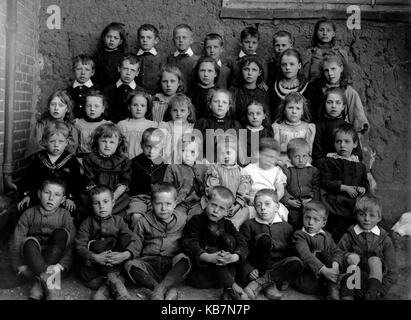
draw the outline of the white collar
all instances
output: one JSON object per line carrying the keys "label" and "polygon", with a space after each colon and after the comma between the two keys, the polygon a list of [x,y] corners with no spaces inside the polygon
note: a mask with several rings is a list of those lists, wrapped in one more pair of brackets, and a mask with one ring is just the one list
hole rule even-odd
{"label": "white collar", "polygon": [[145,53],[145,52],[149,52],[150,53],[154,56],[156,56],[158,54],[157,50],[153,47],[154,48],[149,49],[151,50],[145,51],[141,49],[138,50],[137,55],[138,56],[139,56]]}
{"label": "white collar", "polygon": [[252,132],[259,132],[263,130],[264,128],[265,127],[261,125],[259,128],[255,128],[248,125],[247,124],[247,128]]}
{"label": "white collar", "polygon": [[75,88],[79,86],[87,86],[85,87],[90,88],[94,85],[91,79],[88,80],[88,81],[82,84],[80,83],[76,80],[75,80],[73,84],[73,88]]}
{"label": "white collar", "polygon": [[[136,89],[136,84],[134,80],[128,84],[129,87],[134,90]],[[124,84],[125,85],[121,80],[120,78],[116,83],[116,87],[118,88],[122,85]]]}
{"label": "white collar", "polygon": [[279,216],[278,212],[277,212],[274,217],[272,221],[270,222],[265,221],[261,219],[257,216],[254,218],[256,222],[260,223],[261,224],[270,225],[276,223],[282,222],[282,220]]}
{"label": "white collar", "polygon": [[303,232],[311,236],[312,237],[316,236],[316,235],[321,233],[325,234],[325,231],[322,229],[321,228],[318,232],[314,233],[310,233],[307,231],[306,230],[304,226],[302,229],[302,233]]}
{"label": "white collar", "polygon": [[[248,56],[248,54],[247,54],[242,50],[241,50],[238,56],[240,58],[245,57],[243,56]],[[256,55],[256,53],[252,54],[249,55]]]}
{"label": "white collar", "polygon": [[[292,163],[286,163],[287,168],[290,168],[295,167]],[[306,167],[310,167],[313,166],[309,163],[308,163],[304,166]]]}
{"label": "white collar", "polygon": [[176,57],[181,54],[186,54],[190,57],[194,55],[194,53],[192,49],[190,48],[192,47],[188,48],[185,52],[179,52],[178,50],[174,52],[174,56]]}
{"label": "white collar", "polygon": [[373,233],[378,236],[380,236],[380,230],[378,226],[373,227],[371,230],[365,230],[361,228],[357,223],[354,227],[354,232],[358,235],[364,232],[369,232]]}
{"label": "white collar", "polygon": [[339,159],[341,159],[353,162],[359,162],[359,157],[353,154],[349,157],[345,157],[341,156],[336,153],[329,153],[325,156],[328,158]]}
{"label": "white collar", "polygon": [[217,65],[221,68],[222,67],[222,63],[220,59],[217,61]]}

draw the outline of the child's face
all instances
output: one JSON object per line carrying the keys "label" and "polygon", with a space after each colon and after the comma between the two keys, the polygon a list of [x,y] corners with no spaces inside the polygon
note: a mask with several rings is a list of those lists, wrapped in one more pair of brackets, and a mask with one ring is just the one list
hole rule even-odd
{"label": "child's face", "polygon": [[88,96],[86,99],[86,103],[85,110],[88,117],[92,119],[96,119],[100,117],[104,112],[105,108],[104,107],[103,100],[101,97],[93,96]]}
{"label": "child's face", "polygon": [[327,23],[321,23],[319,26],[317,33],[317,36],[318,38],[323,44],[330,43],[335,36],[335,32],[331,24]]}
{"label": "child's face", "polygon": [[339,94],[333,93],[329,93],[326,99],[326,114],[332,118],[336,118],[340,117],[345,107],[343,100]]}
{"label": "child's face", "polygon": [[119,144],[119,136],[116,134],[114,134],[110,137],[103,137],[98,140],[98,144],[100,153],[107,157],[113,155],[116,151]]}
{"label": "child's face", "polygon": [[160,220],[164,222],[168,222],[172,220],[173,212],[176,206],[176,200],[174,194],[171,192],[159,192],[161,193],[156,193],[153,198],[152,203],[154,213],[158,220]]}
{"label": "child's face", "polygon": [[54,156],[58,156],[62,154],[68,144],[68,142],[66,138],[63,134],[59,133],[56,133],[49,137],[47,141],[46,149],[48,154]]}
{"label": "child's face", "polygon": [[177,29],[175,32],[173,40],[174,40],[174,44],[176,48],[179,52],[183,52],[189,49],[193,42],[193,37],[191,31],[187,29],[183,28],[181,29]]}
{"label": "child's face", "polygon": [[213,114],[215,116],[220,119],[224,118],[229,110],[230,106],[229,96],[226,94],[222,92],[218,92],[213,95],[211,102],[211,106],[210,107]]}
{"label": "child's face", "polygon": [[141,96],[134,96],[131,101],[131,103],[129,107],[131,115],[133,119],[140,119],[144,118],[147,111],[147,101],[145,97]]}
{"label": "child's face", "polygon": [[68,110],[68,106],[58,97],[54,97],[51,101],[49,107],[49,112],[53,119],[58,120],[63,120]]}
{"label": "child's face", "polygon": [[259,167],[263,170],[267,170],[272,168],[276,165],[278,160],[280,156],[280,154],[278,151],[270,149],[264,149],[259,151],[259,158],[258,156],[259,162]]}
{"label": "child's face", "polygon": [[358,211],[357,214],[357,221],[361,228],[365,230],[370,230],[376,226],[381,220],[381,214],[377,208],[373,206],[371,207],[367,208],[363,211]]}
{"label": "child's face", "polygon": [[304,110],[303,107],[303,101],[295,102],[297,101],[290,101],[286,106],[284,112],[285,112],[285,116],[288,122],[292,123],[296,123],[300,122],[303,115]]}
{"label": "child's face", "polygon": [[186,122],[188,117],[190,113],[189,109],[187,105],[181,105],[179,106],[175,105],[171,107],[170,114],[173,121],[182,122]]}
{"label": "child's face", "polygon": [[297,57],[290,55],[284,55],[281,60],[281,67],[284,77],[289,80],[297,78],[299,70],[300,70],[302,66],[300,62],[298,61]]}
{"label": "child's face", "polygon": [[92,205],[95,216],[96,215],[103,218],[111,215],[115,202],[112,196],[109,192],[102,192],[102,193],[94,195],[92,198]]}
{"label": "child's face", "polygon": [[330,62],[325,62],[323,66],[323,72],[326,79],[329,84],[338,84],[340,81],[341,75],[343,71],[343,67],[336,62],[332,61]]}
{"label": "child's face", "polygon": [[306,210],[303,216],[303,225],[307,232],[313,234],[318,232],[325,226],[327,221],[323,212],[321,212],[311,209],[307,210]]}
{"label": "child's face", "polygon": [[262,72],[258,65],[254,62],[249,63],[251,64],[245,65],[242,69],[242,73],[245,83],[250,84],[256,83],[258,78],[261,74]]}
{"label": "child's face", "polygon": [[50,212],[53,211],[58,208],[65,199],[64,190],[62,186],[56,184],[52,184],[48,183],[50,184],[45,185],[43,189],[38,192],[38,196],[40,200],[41,207],[46,211]]}
{"label": "child's face", "polygon": [[217,194],[215,194],[212,198],[208,200],[206,210],[207,217],[208,217],[210,221],[214,222],[218,222],[228,214],[232,204],[230,200],[224,199]]}
{"label": "child's face", "polygon": [[290,154],[290,159],[293,166],[297,168],[304,168],[307,164],[310,159],[309,150],[309,148],[303,147],[302,147],[293,151],[291,155]]}
{"label": "child's face", "polygon": [[219,148],[219,151],[217,156],[218,158],[218,162],[223,165],[228,166],[232,166],[236,164],[237,160],[237,152],[235,148],[231,147],[221,147],[223,148]]}
{"label": "child's face", "polygon": [[179,78],[174,74],[172,73],[167,72],[163,72],[161,79],[161,85],[163,93],[167,96],[171,96],[175,94],[176,94],[177,91],[180,84]]}
{"label": "child's face", "polygon": [[125,84],[128,84],[132,82],[138,74],[139,72],[139,64],[130,64],[129,60],[124,60],[126,61],[123,61],[121,66],[119,69],[121,81]]}
{"label": "child's face", "polygon": [[277,56],[278,56],[284,51],[287,49],[292,48],[291,38],[290,40],[290,38],[286,36],[287,37],[279,37],[275,38],[274,43],[274,51]]}
{"label": "child's face", "polygon": [[87,82],[94,74],[94,69],[91,63],[86,64],[78,63],[75,67],[74,71],[75,75],[75,79],[80,83],[83,84]]}
{"label": "child's face", "polygon": [[338,132],[335,137],[334,147],[338,155],[345,157],[350,157],[352,154],[353,149],[357,147],[357,142],[354,142],[351,134],[343,132]]}
{"label": "child's face", "polygon": [[182,151],[182,162],[187,165],[192,166],[193,166],[199,155],[199,150],[197,143],[193,142],[192,142],[184,146],[184,147]]}
{"label": "child's face", "polygon": [[220,57],[224,50],[223,46],[221,44],[220,40],[216,39],[214,40],[207,40],[205,44],[205,48],[206,56],[212,57],[212,58],[217,61],[221,58]]}
{"label": "child's face", "polygon": [[141,49],[145,51],[149,51],[159,43],[159,38],[155,36],[154,32],[150,30],[141,30],[138,38]]}
{"label": "child's face", "polygon": [[259,218],[266,222],[272,222],[279,209],[279,204],[273,200],[273,198],[267,195],[261,195],[256,198],[255,199],[254,203],[255,209]]}
{"label": "child's face", "polygon": [[158,141],[153,141],[153,139],[149,139],[143,143],[142,146],[142,151],[143,153],[148,159],[153,160],[159,157],[161,152],[161,143]]}
{"label": "child's face", "polygon": [[208,62],[204,62],[200,64],[198,72],[199,79],[202,85],[207,86],[212,86],[214,85],[214,81],[217,75],[215,68],[214,63]]}
{"label": "child's face", "polygon": [[105,41],[106,48],[110,50],[115,50],[122,44],[123,40],[122,40],[119,32],[115,30],[110,30],[106,35],[104,39]]}
{"label": "child's face", "polygon": [[262,106],[260,105],[252,104],[248,106],[247,111],[247,115],[248,123],[249,123],[251,127],[258,128],[262,125],[263,121],[266,117],[266,115]]}
{"label": "child's face", "polygon": [[257,37],[254,37],[250,35],[243,39],[241,43],[241,47],[244,53],[248,55],[255,54],[257,50],[258,46],[258,42],[259,42]]}

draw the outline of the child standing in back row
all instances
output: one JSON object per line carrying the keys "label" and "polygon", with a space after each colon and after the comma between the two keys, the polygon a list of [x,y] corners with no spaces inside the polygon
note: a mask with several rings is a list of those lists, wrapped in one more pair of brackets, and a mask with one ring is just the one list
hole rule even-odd
{"label": "child standing in back row", "polygon": [[204,47],[205,55],[214,59],[219,67],[220,69],[218,80],[216,84],[219,88],[227,89],[229,87],[229,83],[231,75],[230,69],[223,63],[221,59],[221,55],[224,51],[224,44],[223,39],[220,34],[214,33],[209,33],[205,38],[204,43]]}
{"label": "child standing in back row", "polygon": [[279,58],[282,52],[288,49],[293,47],[293,42],[292,37],[290,33],[282,30],[275,33],[273,37],[273,41],[274,55],[272,61],[267,64],[267,83],[270,88],[281,74],[281,68]]}

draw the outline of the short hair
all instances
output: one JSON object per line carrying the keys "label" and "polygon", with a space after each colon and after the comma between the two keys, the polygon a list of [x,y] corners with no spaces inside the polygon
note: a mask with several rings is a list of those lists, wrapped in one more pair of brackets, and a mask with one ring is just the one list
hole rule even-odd
{"label": "short hair", "polygon": [[176,31],[180,29],[185,29],[189,31],[193,35],[194,32],[193,31],[192,27],[190,25],[183,23],[178,25],[173,29],[173,38],[174,38]]}
{"label": "short hair", "polygon": [[207,197],[209,201],[210,200],[211,200],[217,196],[218,196],[223,199],[229,201],[230,205],[229,207],[231,207],[234,202],[235,198],[231,190],[226,187],[219,185],[220,186],[215,186],[210,189]]}
{"label": "short hair", "polygon": [[83,54],[79,54],[81,55],[78,55],[73,58],[73,62],[72,66],[73,70],[75,69],[78,64],[85,65],[89,64],[91,65],[93,70],[95,69],[95,63],[93,59],[90,55]]}
{"label": "short hair", "polygon": [[49,96],[47,103],[47,108],[42,114],[40,118],[41,122],[43,120],[54,120],[51,116],[49,108],[52,100],[57,97],[67,106],[67,111],[63,120],[67,123],[73,123],[74,121],[73,110],[74,106],[74,102],[71,96],[67,90],[58,90]]}
{"label": "short hair", "polygon": [[136,55],[137,54],[131,53],[127,53],[129,54],[124,55],[120,61],[119,66],[121,68],[123,64],[123,62],[127,61],[131,64],[133,65],[137,64],[138,66],[138,68],[140,68],[141,62],[141,58]]}
{"label": "short hair", "polygon": [[118,48],[119,52],[123,53],[127,51],[128,49],[126,33],[125,28],[125,24],[116,22],[111,23],[105,27],[101,34],[100,39],[99,46],[100,52],[104,50],[105,48],[105,36],[111,31],[117,31],[119,34],[122,41]]}
{"label": "short hair", "polygon": [[[321,24],[326,23],[331,25],[333,29],[334,33],[336,31],[336,27],[333,21],[329,19],[324,17],[315,23],[312,39],[311,41],[312,47],[316,47],[320,42],[320,41],[317,34],[318,34],[318,30]],[[335,44],[335,36],[331,41],[331,46],[334,46]]]}
{"label": "short hair", "polygon": [[114,136],[112,135],[117,135],[119,138],[119,143],[115,154],[126,154],[127,150],[127,142],[126,138],[120,129],[116,124],[109,122],[100,125],[96,128],[91,136],[90,142],[92,150],[95,152],[99,152],[99,139],[104,138],[110,138]]}
{"label": "short hair", "polygon": [[176,188],[172,183],[168,182],[161,182],[154,184],[151,189],[151,199],[153,200],[157,194],[162,193],[172,193],[175,199],[177,198],[177,192]]}
{"label": "short hair", "polygon": [[49,185],[56,185],[60,186],[63,190],[63,195],[65,195],[67,187],[66,183],[61,179],[55,178],[51,178],[44,180],[40,187],[39,191],[43,191],[46,186]]}
{"label": "short hair", "polygon": [[276,118],[276,122],[281,123],[287,120],[285,115],[285,111],[288,104],[292,102],[298,103],[302,102],[303,108],[303,113],[301,119],[301,120],[306,122],[310,122],[311,118],[311,116],[308,105],[308,102],[304,95],[297,91],[295,92],[291,92],[287,94],[281,102],[280,105],[277,117]]}
{"label": "short hair", "polygon": [[273,44],[275,44],[275,40],[278,38],[283,37],[287,37],[289,38],[291,43],[293,42],[291,33],[287,31],[283,30],[281,30],[277,32],[273,35]]}
{"label": "short hair", "polygon": [[[151,141],[156,140],[154,141],[159,142],[157,144],[162,142],[162,138],[164,138],[164,134],[162,130],[161,130],[157,128],[151,127],[144,130],[144,131],[142,135],[141,142],[141,146],[142,146],[151,140]],[[156,139],[152,139],[153,135],[157,138]]]}
{"label": "short hair", "polygon": [[[281,62],[283,57],[286,56],[292,56],[296,58],[298,62],[299,63],[303,64],[302,58],[301,55],[297,49],[293,48],[288,48],[280,54],[279,58],[280,68],[281,66]],[[306,82],[306,77],[305,79],[304,73],[301,66],[301,68],[298,72],[297,77],[301,84]],[[280,78],[283,78],[284,76],[281,70],[281,73]]]}
{"label": "short hair", "polygon": [[218,81],[220,73],[220,67],[217,63],[212,57],[207,56],[203,56],[199,58],[194,68],[194,78],[196,83],[200,83],[199,74],[200,65],[203,63],[211,63],[214,67],[216,74],[216,76],[214,80],[214,84],[216,84]]}
{"label": "short hair", "polygon": [[281,151],[280,145],[278,141],[271,137],[264,137],[259,140],[259,150],[260,152],[268,149],[271,150],[279,152]]}
{"label": "short hair", "polygon": [[229,99],[229,109],[226,115],[227,118],[231,117],[233,111],[234,101],[232,93],[228,90],[223,88],[214,88],[210,90],[209,89],[209,93],[207,97],[207,104],[209,111],[211,107],[212,98],[213,99],[215,95],[219,93],[223,93],[227,95]]}
{"label": "short hair", "polygon": [[168,109],[167,107],[166,113],[164,117],[164,121],[170,121],[172,120],[171,115],[171,111],[173,107],[178,107],[187,106],[189,113],[188,117],[187,118],[187,122],[192,124],[196,122],[195,110],[191,100],[189,97],[182,93],[177,93],[177,94],[173,96],[170,100],[168,104]]}
{"label": "short hair", "polygon": [[273,189],[265,188],[264,189],[260,189],[260,190],[256,192],[254,199],[254,205],[256,202],[257,198],[263,196],[267,196],[271,198],[274,202],[279,203],[279,200],[277,192]]}
{"label": "short hair", "polygon": [[108,99],[106,95],[101,92],[103,91],[97,90],[92,89],[87,93],[85,98],[87,103],[87,98],[90,97],[97,97],[102,99],[103,105],[106,111],[108,109],[109,105]]}
{"label": "short hair", "polygon": [[333,138],[334,142],[338,133],[343,133],[351,135],[354,143],[358,142],[358,135],[353,126],[349,123],[343,123],[333,130]]}
{"label": "short hair", "polygon": [[254,26],[249,26],[245,28],[241,31],[240,38],[241,43],[245,38],[249,36],[257,38],[259,41],[260,39],[260,33],[256,27]]}
{"label": "short hair", "polygon": [[152,101],[153,99],[151,95],[147,92],[139,90],[133,90],[128,93],[126,102],[128,107],[130,107],[133,99],[137,96],[140,96],[146,99],[147,103],[147,110],[145,116],[145,118],[151,120],[152,118]]}
{"label": "short hair", "polygon": [[206,42],[212,40],[219,40],[221,46],[224,46],[224,42],[222,36],[220,34],[216,33],[208,33],[205,38],[203,43],[204,47],[206,46]]}
{"label": "short hair", "polygon": [[[255,63],[259,68],[261,72],[260,76],[257,79],[257,83],[261,83],[263,81],[264,77],[264,68],[263,66],[264,62],[256,55],[248,55],[241,58],[239,66],[241,72],[244,67],[250,65],[251,63]],[[242,76],[241,77],[241,82],[244,83],[244,80]]]}
{"label": "short hair", "polygon": [[178,78],[179,82],[179,86],[177,90],[177,92],[185,92],[186,88],[186,82],[183,74],[180,69],[176,65],[172,64],[165,64],[161,69],[159,73],[159,81],[158,85],[160,89],[161,87],[161,82],[162,76],[164,72],[170,73],[174,75]]}
{"label": "short hair", "polygon": [[63,135],[67,140],[68,138],[70,133],[70,129],[68,125],[63,121],[59,120],[55,120],[50,122],[44,127],[41,140],[41,145],[45,147],[47,143],[49,138],[55,134],[59,134]]}
{"label": "short hair", "polygon": [[114,195],[112,190],[107,186],[103,185],[99,185],[91,189],[89,193],[90,197],[91,198],[95,196],[106,192],[109,193],[112,200],[114,199]]}
{"label": "short hair", "polygon": [[365,211],[367,209],[375,208],[379,214],[379,218],[382,218],[382,208],[381,203],[379,198],[374,195],[370,193],[368,193],[358,198],[357,199],[355,204],[354,211],[356,215],[361,211]]}
{"label": "short hair", "polygon": [[302,138],[294,138],[289,141],[287,145],[287,155],[290,157],[294,152],[303,148],[306,148],[310,153],[310,146],[306,139]]}
{"label": "short hair", "polygon": [[325,219],[329,218],[328,217],[328,212],[326,208],[323,203],[317,200],[312,200],[310,201],[304,205],[303,210],[303,215],[308,211],[314,211],[319,212],[324,214]]}
{"label": "short hair", "polygon": [[143,31],[150,31],[154,33],[155,38],[159,38],[159,31],[154,25],[150,24],[143,24],[138,28],[137,33],[138,39],[140,36],[140,32]]}
{"label": "short hair", "polygon": [[340,96],[342,101],[345,106],[345,107],[342,112],[342,118],[346,118],[345,117],[347,113],[348,101],[345,94],[344,90],[338,87],[329,87],[331,88],[327,88],[322,97],[321,107],[320,110],[320,115],[319,113],[320,118],[324,118],[327,114],[326,106],[326,102],[330,94],[336,94]]}

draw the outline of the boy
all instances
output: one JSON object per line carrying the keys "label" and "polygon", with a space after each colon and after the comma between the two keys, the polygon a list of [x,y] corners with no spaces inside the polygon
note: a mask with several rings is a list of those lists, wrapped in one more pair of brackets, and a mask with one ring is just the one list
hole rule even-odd
{"label": "boy", "polygon": [[158,53],[155,47],[159,42],[159,33],[158,29],[154,26],[150,24],[144,24],[140,26],[137,32],[138,40],[140,47],[136,55],[141,59],[141,64],[140,71],[138,75],[136,80],[137,84],[144,88],[152,95],[156,93],[158,85],[158,76],[160,72],[162,66],[164,62],[164,57]]}
{"label": "boy", "polygon": [[118,68],[120,75],[120,79],[116,83],[105,88],[103,94],[107,96],[109,103],[109,120],[116,123],[129,117],[129,111],[127,103],[127,97],[131,90],[144,91],[144,89],[137,85],[134,79],[139,74],[140,68],[140,59],[134,54],[130,53],[122,58],[122,60]]}
{"label": "boy", "polygon": [[38,190],[37,195],[41,203],[26,210],[21,216],[15,229],[10,248],[12,266],[18,273],[23,275],[33,281],[29,296],[32,300],[42,300],[45,295],[47,299],[53,300],[57,297],[55,290],[50,290],[47,283],[50,276],[59,274],[63,271],[68,271],[72,263],[72,246],[75,235],[75,229],[69,212],[60,206],[65,200],[65,195],[66,187],[63,181],[56,179],[49,179],[44,181]]}
{"label": "boy", "polygon": [[284,168],[284,172],[287,178],[287,184],[285,190],[284,196],[281,201],[289,209],[288,221],[293,227],[296,230],[300,230],[303,225],[302,213],[304,205],[311,200],[319,200],[320,180],[320,174],[317,168],[313,167],[309,162],[311,158],[310,155],[310,147],[307,141],[303,138],[296,138],[291,140],[287,145],[287,154],[290,160],[291,164],[287,164],[287,168]]}
{"label": "boy", "polygon": [[321,200],[326,207],[330,215],[328,220],[327,229],[333,236],[334,240],[338,241],[349,226],[351,226],[354,222],[353,212],[355,204],[355,199],[367,192],[369,188],[365,165],[359,161],[357,156],[353,155],[353,149],[357,147],[358,143],[358,136],[352,125],[347,123],[341,125],[334,130],[333,136],[336,153],[329,153],[324,161],[320,165],[321,178],[320,185],[324,192],[321,192]]}
{"label": "boy", "polygon": [[110,293],[114,294],[116,300],[132,300],[124,284],[124,280],[120,275],[126,260],[136,257],[138,253],[137,240],[137,236],[133,234],[120,216],[112,215],[113,208],[115,203],[112,191],[108,187],[102,186],[97,186],[91,190],[90,195],[94,214],[86,218],[82,223],[78,231],[75,243],[78,254],[83,263],[80,268],[80,276],[86,285],[92,289],[98,288],[93,297],[93,300],[108,300]]}
{"label": "boy", "polygon": [[398,278],[398,271],[396,263],[395,249],[392,241],[388,233],[383,229],[377,225],[382,219],[381,206],[379,199],[372,195],[366,195],[357,199],[355,206],[355,211],[357,222],[356,226],[351,226],[343,236],[337,245],[346,253],[345,258],[348,266],[356,266],[360,268],[361,272],[361,285],[359,290],[354,290],[347,287],[347,281],[342,281],[341,292],[341,299],[350,300],[363,297],[367,300],[373,300],[383,298]]}
{"label": "boy", "polygon": [[343,262],[343,253],[335,243],[330,233],[327,232],[322,229],[326,224],[328,215],[323,204],[317,200],[313,200],[304,205],[303,214],[303,229],[295,231],[292,239],[294,248],[304,264],[304,268],[297,278],[296,282],[296,286],[299,291],[309,294],[316,294],[321,288],[325,284],[326,294],[326,299],[331,300],[339,300],[338,280],[339,278],[339,268]]}
{"label": "boy", "polygon": [[220,71],[218,77],[217,86],[218,88],[227,89],[229,85],[229,81],[231,74],[230,69],[226,65],[222,63],[221,59],[221,55],[224,50],[224,44],[223,39],[220,34],[215,33],[211,33],[205,36],[204,43],[204,47],[205,55],[211,57],[216,61],[218,66],[220,67]]}
{"label": "boy", "polygon": [[275,33],[273,37],[273,41],[274,55],[272,61],[267,64],[267,73],[268,71],[267,78],[268,86],[271,87],[275,82],[281,73],[281,68],[279,62],[279,58],[282,52],[288,49],[293,47],[292,35],[288,32],[282,30]]}
{"label": "boy", "polygon": [[181,242],[184,249],[190,257],[194,266],[190,279],[192,284],[198,288],[223,287],[224,291],[222,298],[232,298],[236,300],[247,300],[248,298],[244,291],[235,281],[235,273],[237,265],[245,260],[248,254],[248,249],[241,235],[234,226],[231,221],[224,218],[230,213],[230,209],[234,202],[234,197],[232,193],[229,189],[222,186],[216,186],[211,189],[208,195],[207,207],[203,213],[192,218],[185,226]]}
{"label": "boy", "polygon": [[174,28],[173,33],[173,41],[176,51],[172,54],[167,57],[167,64],[172,64],[177,66],[181,71],[184,77],[185,82],[186,86],[186,90],[189,91],[189,87],[193,84],[194,76],[194,68],[200,56],[195,55],[191,47],[193,40],[193,30],[189,25],[185,24],[179,24]]}
{"label": "boy", "polygon": [[173,185],[164,181],[153,186],[151,195],[152,205],[152,209],[150,210],[137,221],[134,231],[138,238],[138,257],[133,260],[127,262],[126,267],[127,272],[130,278],[137,286],[141,286],[153,290],[152,295],[152,300],[168,300],[177,299],[177,291],[172,287],[183,281],[191,268],[190,260],[187,256],[180,252],[179,240],[182,234],[186,219],[185,214],[175,210],[176,204],[177,191]]}
{"label": "boy", "polygon": [[291,256],[291,240],[293,232],[292,226],[286,222],[283,222],[278,214],[279,204],[277,193],[271,189],[261,189],[255,194],[254,204],[257,215],[254,219],[250,219],[244,222],[240,230],[250,250],[250,254],[241,269],[241,275],[242,283],[247,284],[244,290],[251,299],[255,299],[262,290],[267,298],[274,300],[281,299],[281,294],[277,288],[281,286],[283,282],[293,280],[302,268],[302,263],[299,258]]}
{"label": "boy", "polygon": [[143,133],[141,141],[141,145],[143,152],[139,155],[132,159],[131,170],[131,180],[129,193],[131,200],[127,211],[126,220],[129,220],[131,228],[134,229],[137,219],[146,213],[151,204],[151,189],[153,185],[163,181],[164,175],[168,165],[160,155],[162,148],[162,142],[161,140],[163,135],[161,131],[155,128],[148,128]]}
{"label": "boy", "polygon": [[73,61],[73,69],[75,80],[73,84],[66,89],[72,98],[74,103],[73,112],[74,118],[82,118],[84,115],[84,108],[86,104],[86,97],[88,93],[92,90],[98,90],[99,88],[92,82],[91,78],[95,72],[95,64],[91,56],[82,54],[75,57]]}

